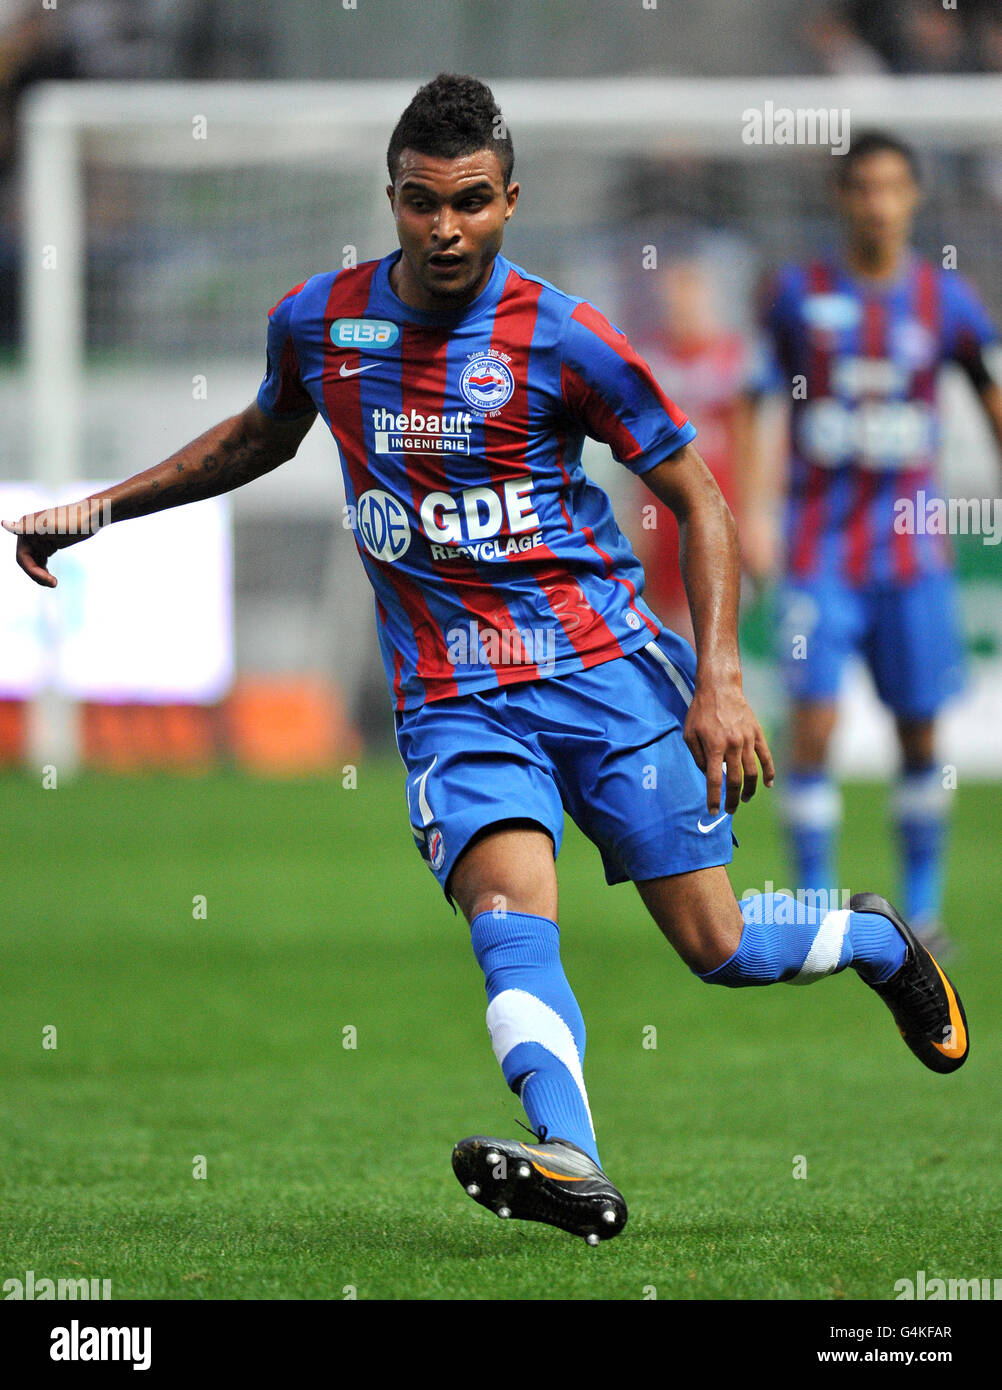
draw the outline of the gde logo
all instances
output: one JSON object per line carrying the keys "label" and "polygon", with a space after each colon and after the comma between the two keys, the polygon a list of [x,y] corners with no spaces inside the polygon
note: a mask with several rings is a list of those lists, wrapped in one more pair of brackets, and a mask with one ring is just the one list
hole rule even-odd
{"label": "gde logo", "polygon": [[388,492],[378,489],[366,491],[360,498],[357,507],[357,529],[368,552],[376,559],[389,562],[399,559],[408,549],[411,539],[411,532],[406,510],[400,501]]}
{"label": "gde logo", "polygon": [[498,358],[491,356],[480,356],[471,360],[463,371],[459,383],[461,393],[465,401],[478,411],[489,412],[497,411],[511,399],[515,386],[513,374],[506,364]]}

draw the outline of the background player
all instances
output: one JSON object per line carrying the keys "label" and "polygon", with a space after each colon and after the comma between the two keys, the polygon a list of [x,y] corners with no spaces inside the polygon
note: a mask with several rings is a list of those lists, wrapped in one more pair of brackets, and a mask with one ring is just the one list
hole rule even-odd
{"label": "background player", "polygon": [[[699,423],[700,451],[741,530],[734,466],[740,392],[748,376],[748,350],[743,336],[721,325],[709,267],[698,258],[672,259],[657,275],[657,300],[661,315],[660,330],[642,343],[642,352],[657,377]],[[645,597],[667,626],[692,642],[694,637],[680,565],[678,527],[672,512],[644,488],[638,503],[644,520],[629,531],[647,578]]]}
{"label": "background player", "polygon": [[[732,854],[730,816],[773,771],[768,746],[742,692],[737,645],[738,558],[734,521],[692,442],[695,430],[621,334],[596,309],[513,265],[500,254],[503,232],[518,203],[510,135],[489,90],[471,78],[443,75],[416,94],[389,140],[389,196],[401,249],[378,261],[313,277],[287,294],[270,313],[267,374],[254,404],[155,467],[72,507],[58,535],[50,512],[3,524],[18,534],[17,561],[36,583],[55,585],[45,561],[107,515],[115,522],[239,487],[291,457],[319,413],[337,439],[359,555],[372,582],[414,837],[433,874],[465,914],[488,991],[488,1030],[506,1082],[519,1095],[540,1142],[533,1145],[475,1135],[455,1147],[453,1166],[469,1195],[500,1215],[546,1221],[597,1242],[625,1225],[626,1203],[602,1171],[583,1076],[585,1024],[560,962],[555,863],[566,809],[600,850],[609,883],[633,880],[657,924],[688,966],[707,983],[735,986],[811,982],[851,966],[886,1002],[911,1049],[933,1071],[954,1071],[968,1056],[966,1020],[952,987],[888,902],[868,894],[831,913],[775,893],[735,900],[725,868]],[[582,473],[581,450],[586,432],[601,440],[671,508],[679,523],[682,560],[698,652],[660,624],[642,600],[642,569],[614,521],[607,496]]]}
{"label": "background player", "polygon": [[[941,268],[915,254],[909,238],[921,188],[914,151],[888,134],[869,132],[835,163],[837,204],[846,226],[843,253],[782,269],[770,288],[762,317],[768,358],[748,400],[751,413],[767,390],[792,396],[788,472],[760,442],[745,462],[747,509],[742,535],[745,564],[759,580],[780,571],[783,581],[782,660],[792,711],[785,812],[799,885],[820,890],[839,882],[833,861],[841,801],[827,766],[842,670],[852,652],[865,657],[881,699],[895,715],[902,765],[893,803],[903,863],[903,910],[925,941],[944,947],[940,926],[946,794],[935,759],[936,712],[962,686],[963,662],[949,540],[941,534],[912,534],[895,526],[901,502],[939,495],[936,472],[939,431],[937,380],[941,364],[952,359],[967,372],[997,440],[1002,441],[1002,392],[985,367],[984,350],[998,335],[974,291],[956,270]],[[785,506],[782,541],[775,527],[781,500]]]}

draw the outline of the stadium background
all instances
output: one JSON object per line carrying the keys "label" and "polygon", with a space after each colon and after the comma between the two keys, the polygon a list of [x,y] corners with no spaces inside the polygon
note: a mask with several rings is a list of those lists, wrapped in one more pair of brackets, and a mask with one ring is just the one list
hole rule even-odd
{"label": "stadium background", "polygon": [[[378,1297],[471,1296],[462,1265],[471,1248],[494,1261],[493,1236],[439,1179],[440,1147],[465,1128],[512,1123],[482,1029],[475,973],[410,843],[368,593],[354,553],[332,444],[316,426],[296,460],[220,505],[212,585],[185,544],[185,510],[158,546],[136,543],[126,583],[88,590],[82,567],[115,533],[56,558],[57,593],[34,592],[8,559],[0,574],[0,800],[7,876],[36,886],[6,923],[13,992],[3,1051],[24,1089],[10,1102],[5,1161],[24,1219],[3,1237],[12,1271],[65,1261],[115,1276],[122,1297],[339,1297],[342,1283]],[[901,82],[950,77],[958,104],[971,83],[1002,72],[1002,21],[987,4],[804,4],[713,0],[694,6],[523,0],[501,7],[472,0],[359,0],[357,9],[265,0],[61,0],[56,11],[10,0],[0,5],[0,497],[52,477],[28,351],[29,280],[41,250],[28,239],[23,177],[28,126],[59,99],[45,81],[101,82],[110,117],[78,143],[82,259],[62,292],[80,295],[79,417],[70,477],[115,480],[148,466],[251,399],[262,374],[266,311],[289,287],[354,250],[362,261],[394,246],[379,140],[351,148],[277,108],[270,140],[230,119],[193,139],[200,87],[157,122],[130,122],[131,83],[225,83],[227,102],[265,82],[422,82],[439,70],[473,71],[497,87],[564,82],[611,103],[612,83],[758,78],[763,96],[802,75],[887,83],[885,125],[894,130]],[[702,999],[665,959],[626,889],[592,904],[599,882],[588,848],[572,833],[561,861],[571,980],[579,981],[593,1032],[594,1085],[611,1124],[670,1095],[648,1129],[686,1180],[672,1192],[620,1137],[611,1144],[640,1204],[638,1241],[598,1288],[546,1231],[507,1251],[478,1295],[641,1297],[801,1297],[892,1297],[874,1250],[896,1255],[895,1269],[994,1274],[997,1193],[986,1168],[998,1123],[985,1111],[999,1031],[955,1086],[955,1110],[925,1085],[896,1099],[899,1126],[922,1125],[915,1181],[920,1233],[896,1175],[901,1129],[855,1102],[910,1069],[904,1050],[842,982],[820,1001]],[[711,144],[650,132],[626,147],[566,127],[557,138],[521,134],[517,104],[508,109],[524,196],[504,247],[510,258],[593,301],[652,354],[663,324],[663,276],[676,262],[698,262],[717,329],[749,338],[753,289],[762,271],[833,240],[824,151],[743,148],[738,129]],[[1000,973],[981,903],[999,885],[997,776],[1002,772],[1002,608],[997,548],[957,538],[974,691],[950,716],[943,756],[961,772],[947,913],[986,1002]],[[915,240],[930,255],[947,244],[1002,321],[997,241],[1002,199],[1002,143],[945,135],[946,118],[921,148],[930,184]],[[860,677],[849,690],[837,764],[853,777],[841,871],[847,885],[894,892],[893,859],[879,783],[894,761],[887,727]],[[202,652],[185,699],[183,622],[173,658],[136,693],[117,662],[176,578],[193,623],[211,607],[221,645]],[[358,1184],[359,1156],[377,1153],[382,1125],[423,1125],[412,1174],[445,1255],[437,1266],[406,1231],[392,1183]],[[952,496],[997,496],[997,463],[964,383],[949,379],[944,474]],[[770,658],[771,607],[749,595],[741,627],[750,691],[780,749],[782,709]],[[58,789],[43,786],[38,688],[67,682],[81,695]],[[733,882],[739,892],[786,873],[774,806],[749,808]],[[636,531],[643,499],[597,447],[588,467],[612,491],[622,525]],[[826,1163],[807,1214],[788,1160],[808,1145],[800,1118]],[[329,1202],[358,1214],[347,1254],[332,1232],[318,1246],[303,1233]],[[696,1044],[681,1062],[671,1048],[641,1052],[641,1027],[658,1023]],[[443,1119],[436,1109],[439,1067],[468,1055]],[[190,1155],[206,1152],[225,1189],[191,1185]],[[776,1029],[795,1039],[810,1085],[789,1057],[773,1068]],[[964,1117],[974,1126],[961,1163],[943,1136]],[[61,633],[74,661],[31,664]],[[689,1091],[702,1052],[698,1091],[716,1087],[712,1121]],[[39,1029],[66,1019],[58,1051],[40,1052]],[[945,1179],[949,1233],[928,1215]],[[876,1195],[883,1226],[857,1194],[865,1182]],[[346,1049],[341,1026],[358,1026],[362,1044]],[[831,1246],[857,1220],[869,1234]],[[103,617],[118,639],[94,648]],[[817,1039],[839,1037],[841,1064]],[[619,973],[609,982],[613,924]]]}

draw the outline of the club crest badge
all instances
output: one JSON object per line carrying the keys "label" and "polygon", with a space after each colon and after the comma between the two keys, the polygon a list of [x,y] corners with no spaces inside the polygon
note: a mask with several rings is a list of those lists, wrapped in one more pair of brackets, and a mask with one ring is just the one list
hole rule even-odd
{"label": "club crest badge", "polygon": [[496,413],[511,399],[515,389],[515,378],[503,357],[491,354],[472,357],[460,376],[459,387],[463,399],[473,410],[487,415]]}
{"label": "club crest badge", "polygon": [[427,846],[429,862],[433,870],[438,871],[444,864],[446,852],[444,837],[439,827],[434,827],[428,835]]}

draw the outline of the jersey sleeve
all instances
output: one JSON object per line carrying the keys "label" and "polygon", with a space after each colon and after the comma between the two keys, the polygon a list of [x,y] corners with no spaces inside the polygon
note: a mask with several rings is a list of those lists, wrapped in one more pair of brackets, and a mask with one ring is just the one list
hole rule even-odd
{"label": "jersey sleeve", "polygon": [[560,385],[564,409],[591,437],[608,444],[615,458],[637,475],[649,471],[696,437],[696,431],[683,412],[662,392],[649,365],[635,351],[624,334],[587,302],[576,305],[565,331],[561,356]]}
{"label": "jersey sleeve", "polygon": [[984,386],[991,378],[984,360],[984,350],[996,344],[999,338],[998,329],[977,293],[969,282],[954,271],[940,271],[943,290],[942,310],[943,352],[945,357],[955,362],[964,369],[976,387]]}
{"label": "jersey sleeve", "polygon": [[269,313],[266,374],[257,394],[257,404],[265,414],[274,419],[294,419],[316,411],[316,407],[300,377],[299,362],[291,330],[290,320],[297,296],[303,285],[299,285],[282,298]]}

